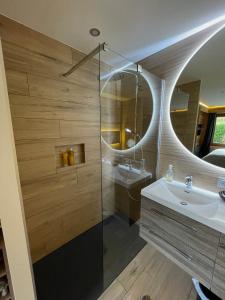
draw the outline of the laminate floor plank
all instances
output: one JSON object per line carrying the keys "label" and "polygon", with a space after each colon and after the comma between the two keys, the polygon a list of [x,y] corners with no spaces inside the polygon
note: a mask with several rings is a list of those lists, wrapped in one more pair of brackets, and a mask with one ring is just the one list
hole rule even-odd
{"label": "laminate floor plank", "polygon": [[149,295],[151,300],[195,300],[196,298],[195,290],[193,289],[192,280],[190,276],[167,258],[152,246],[147,244],[124,270],[98,300],[141,300],[145,296]]}

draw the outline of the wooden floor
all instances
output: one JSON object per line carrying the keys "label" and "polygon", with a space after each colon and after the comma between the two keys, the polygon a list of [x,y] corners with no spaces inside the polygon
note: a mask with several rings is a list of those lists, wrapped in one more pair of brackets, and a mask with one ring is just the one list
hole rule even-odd
{"label": "wooden floor", "polygon": [[196,294],[193,288],[191,277],[157,250],[150,245],[146,245],[143,249],[133,260],[101,296],[98,300],[141,300],[144,295],[149,295],[152,300],[196,300]]}

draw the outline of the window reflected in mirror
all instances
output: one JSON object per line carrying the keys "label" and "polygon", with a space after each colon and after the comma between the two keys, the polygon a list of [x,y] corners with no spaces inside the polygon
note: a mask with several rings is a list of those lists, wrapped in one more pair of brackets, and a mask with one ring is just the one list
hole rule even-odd
{"label": "window reflected in mirror", "polygon": [[140,72],[129,70],[123,70],[112,75],[104,84],[101,91],[101,101],[102,105],[101,110],[102,128],[101,132],[103,140],[113,149],[122,150],[131,148],[137,144],[144,136],[151,122],[153,106],[151,90],[147,82]]}
{"label": "window reflected in mirror", "polygon": [[177,136],[186,148],[198,157],[209,163],[225,168],[225,58],[224,54],[225,46],[225,31],[224,29],[205,44],[192,59],[182,73],[173,92],[170,109],[171,120],[173,128]]}

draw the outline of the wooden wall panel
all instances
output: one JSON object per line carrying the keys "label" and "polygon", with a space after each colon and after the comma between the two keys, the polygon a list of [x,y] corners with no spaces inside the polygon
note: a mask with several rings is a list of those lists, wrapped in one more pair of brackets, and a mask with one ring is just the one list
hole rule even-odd
{"label": "wooden wall panel", "polygon": [[[74,83],[85,86],[88,84],[91,88],[96,88],[96,79],[98,75],[98,69],[96,66],[96,62],[89,62],[83,66],[79,68],[79,71],[72,74],[66,78],[61,75],[70,69],[71,63],[66,63],[62,61],[57,61],[47,56],[40,55],[40,53],[33,52],[26,48],[23,48],[12,43],[4,41],[4,45],[2,45],[5,53],[4,58],[5,65],[7,69],[33,74],[35,74],[53,79]],[[71,49],[73,53],[76,53],[76,59],[72,62],[75,63],[85,55],[78,51]]]}
{"label": "wooden wall panel", "polygon": [[25,73],[12,70],[6,70],[7,84],[9,93],[16,94],[24,95],[28,95],[29,94],[28,83],[27,74]]}
{"label": "wooden wall panel", "polygon": [[73,137],[75,136],[80,137],[84,136],[88,137],[88,136],[92,137],[93,136],[100,137],[100,126],[99,122],[95,122],[85,121],[87,122],[81,121],[68,121],[60,120],[60,133],[62,137]]}
{"label": "wooden wall panel", "polygon": [[194,150],[196,134],[199,102],[200,87],[201,81],[193,81],[195,82],[191,82],[177,86],[179,88],[184,92],[188,94],[189,95],[188,106],[188,110],[186,111],[175,112],[171,113],[171,120],[173,127],[173,128],[181,142],[185,145],[185,147],[191,151],[193,151]]}
{"label": "wooden wall panel", "polygon": [[14,117],[13,120],[13,126],[15,135],[15,139],[18,140],[34,139],[38,140],[44,138],[59,138],[60,136],[59,127],[60,121],[58,120],[48,120],[40,118],[38,119],[24,118],[20,118]]}
{"label": "wooden wall panel", "polygon": [[[89,89],[89,87],[62,81],[49,79],[42,77],[38,76],[28,75],[28,79],[30,95],[47,99],[61,100],[61,101],[65,100],[69,100],[76,103],[87,104],[92,104],[96,103],[96,98],[98,98],[98,92],[97,85],[95,90],[93,89]],[[97,77],[96,80],[97,82]]]}
{"label": "wooden wall panel", "polygon": [[57,60],[62,61],[68,63],[72,63],[71,48],[53,39],[51,39],[44,35],[20,24],[2,15],[1,14],[0,24],[1,38],[16,45],[29,50],[47,58],[54,61]]}
{"label": "wooden wall panel", "polygon": [[[206,188],[213,191],[217,191],[216,182],[218,177],[222,176],[225,177],[225,170],[221,168],[211,165],[203,161],[196,157],[183,146],[174,133],[170,120],[170,98],[177,80],[185,66],[191,58],[207,40],[224,27],[225,22],[223,21],[203,30],[188,38],[145,59],[141,62],[144,68],[155,74],[164,80],[164,86],[161,99],[162,99],[161,107],[162,107],[160,127],[159,138],[158,169],[158,177],[164,176],[169,164],[173,164],[175,167],[175,178],[183,182],[186,175],[193,175],[193,179],[194,185]],[[188,124],[184,124],[184,126],[188,126]]]}
{"label": "wooden wall panel", "polygon": [[[95,59],[89,62],[66,79],[62,76],[73,64],[82,58],[84,54],[17,23],[3,16],[0,16],[0,35],[2,39],[4,58],[13,124],[26,219],[33,261],[37,261],[96,224],[101,221],[101,187],[100,140],[100,121],[98,89],[98,63]],[[56,166],[57,160],[55,147],[76,144],[85,144],[85,163],[74,168],[59,173]]]}
{"label": "wooden wall panel", "polygon": [[99,121],[99,111],[98,106],[94,105],[80,104],[69,101],[55,100],[48,100],[38,97],[23,96],[19,95],[10,94],[10,99],[12,116],[22,118],[60,120],[65,120],[88,121]]}

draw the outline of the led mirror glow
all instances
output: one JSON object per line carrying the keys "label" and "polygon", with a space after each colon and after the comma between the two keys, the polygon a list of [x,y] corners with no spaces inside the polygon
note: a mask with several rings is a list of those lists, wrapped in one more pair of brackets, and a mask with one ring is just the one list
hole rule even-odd
{"label": "led mirror glow", "polygon": [[172,126],[177,136],[186,148],[198,157],[207,162],[220,167],[225,168],[225,79],[224,57],[225,45],[225,29],[222,29],[201,48],[188,64],[178,80],[171,99],[170,113]]}
{"label": "led mirror glow", "polygon": [[128,69],[115,72],[106,80],[101,91],[101,117],[102,127],[101,132],[103,140],[113,149],[124,150],[134,147],[144,136],[148,129],[151,121],[153,110],[153,103],[152,94],[148,83],[140,72]]}

